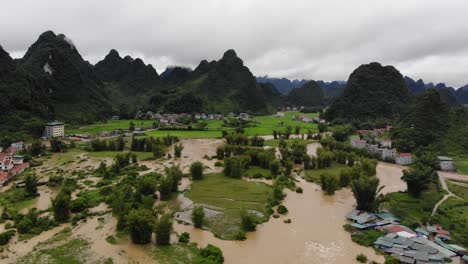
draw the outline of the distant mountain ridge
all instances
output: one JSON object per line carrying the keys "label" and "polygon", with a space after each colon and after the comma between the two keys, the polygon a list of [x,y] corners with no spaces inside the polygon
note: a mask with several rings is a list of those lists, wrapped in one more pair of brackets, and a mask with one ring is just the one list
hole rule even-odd
{"label": "distant mountain ridge", "polygon": [[445,83],[439,83],[435,84],[431,82],[426,83],[421,79],[416,81],[409,77],[405,75],[404,79],[407,86],[410,92],[414,95],[422,93],[430,89],[436,89],[440,94],[442,99],[451,106],[457,105],[457,104],[461,103],[468,104],[468,91],[466,91],[462,88],[456,90],[452,87],[448,87]]}
{"label": "distant mountain ridge", "polygon": [[302,86],[308,81],[304,79],[300,80],[296,79],[292,80],[285,78],[278,78],[270,77],[266,75],[262,77],[256,77],[257,82],[262,83],[270,83],[274,85],[275,87],[281,94],[286,95],[290,93],[294,88],[297,88]]}

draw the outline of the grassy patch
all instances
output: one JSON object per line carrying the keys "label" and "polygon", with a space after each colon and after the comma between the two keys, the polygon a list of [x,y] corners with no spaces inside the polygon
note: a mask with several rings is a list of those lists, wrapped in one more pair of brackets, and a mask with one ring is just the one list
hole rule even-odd
{"label": "grassy patch", "polygon": [[14,187],[4,192],[0,193],[0,203],[3,207],[7,207],[11,209],[14,209],[18,211],[24,209],[24,208],[28,208],[35,204],[37,197],[27,197],[24,188],[16,188]]}
{"label": "grassy patch", "polygon": [[188,245],[184,244],[177,244],[173,245],[154,247],[153,254],[154,258],[158,263],[163,264],[178,264],[193,263],[193,261],[199,254],[199,249],[195,245],[191,244]]}
{"label": "grassy patch", "polygon": [[87,201],[90,208],[97,206],[102,202],[104,201],[104,196],[101,195],[99,189],[94,189],[96,190],[90,190],[82,191],[77,194],[78,197],[84,197]]}
{"label": "grassy patch", "polygon": [[135,125],[135,127],[139,127],[150,128],[155,120],[109,120],[104,123],[103,122],[90,125],[83,126],[78,128],[71,128],[67,127],[65,130],[66,134],[96,134],[107,131],[108,132],[115,130],[120,130],[118,129],[127,130],[130,126],[130,122],[133,122]]}
{"label": "grassy patch", "polygon": [[445,228],[450,231],[452,238],[454,243],[460,243],[463,247],[468,247],[468,187],[458,185],[449,181],[447,183],[449,188],[451,192],[463,199],[450,198],[443,203],[438,209],[436,214],[433,219],[433,222],[438,223]]}
{"label": "grassy patch", "polygon": [[56,153],[52,155],[52,157],[47,163],[52,165],[53,166],[60,166],[73,162],[77,160],[77,156],[80,154],[78,149],[71,149],[66,152],[62,153]]}
{"label": "grassy patch", "polygon": [[411,196],[407,193],[400,192],[390,193],[386,195],[387,201],[382,206],[399,217],[400,217],[402,225],[403,224],[414,228],[427,222],[430,220],[432,210],[435,205],[443,196],[443,194],[438,192],[433,191],[429,191],[423,193],[420,198],[415,198]]}
{"label": "grassy patch", "polygon": [[354,242],[360,245],[368,247],[372,247],[373,246],[375,241],[380,237],[385,235],[385,232],[373,229],[369,230],[367,230],[359,231],[353,234],[352,237],[353,242]]}
{"label": "grassy patch", "polygon": [[[222,212],[216,216],[207,219],[207,226],[215,235],[223,239],[234,239],[240,228],[240,224],[241,220],[240,215],[242,209],[249,210],[254,210],[268,216],[267,206],[268,200],[272,194],[272,187],[262,183],[248,182],[243,180],[230,178],[220,174],[210,174],[200,181],[195,181],[192,185],[191,190],[185,195],[195,203],[200,204],[205,204],[213,208]],[[265,221],[269,218],[265,217],[259,220]]]}
{"label": "grassy patch", "polygon": [[35,248],[35,250],[22,257],[17,260],[17,263],[57,263],[78,264],[83,262],[87,255],[90,246],[88,241],[81,239],[70,239],[71,232],[70,229],[65,229],[64,231],[44,242],[39,244]]}
{"label": "grassy patch", "polygon": [[458,172],[464,174],[468,174],[468,156],[465,156],[461,157],[455,157],[453,160],[455,166]]}
{"label": "grassy patch", "polygon": [[[88,152],[87,155],[94,158],[104,158],[106,157],[113,158],[117,155],[123,153],[122,151],[100,151],[96,152]],[[138,160],[145,160],[153,158],[153,153],[151,152],[131,152],[134,153],[136,155]]]}
{"label": "grassy patch", "polygon": [[[267,178],[267,179],[271,178],[271,174],[269,169],[266,169],[258,167],[250,167],[249,169],[244,172],[244,175],[249,178]],[[257,177],[260,176],[261,174],[261,177]]]}
{"label": "grassy patch", "polygon": [[105,240],[110,244],[115,245],[117,244],[117,238],[115,236],[109,235],[111,236],[107,236]]}
{"label": "grassy patch", "polygon": [[454,183],[450,181],[447,181],[447,185],[449,189],[452,193],[465,200],[468,201],[468,184],[464,183]]}
{"label": "grassy patch", "polygon": [[168,130],[157,130],[146,132],[145,134],[149,136],[158,137],[163,137],[168,135],[175,136],[176,136],[181,139],[196,138],[220,138],[222,135],[221,131],[224,129],[218,128],[220,129],[216,129],[210,130],[210,129],[202,131],[190,131]]}
{"label": "grassy patch", "polygon": [[322,169],[318,169],[308,170],[305,171],[305,175],[304,177],[307,181],[312,182],[319,184],[320,182],[320,175],[326,173],[331,175],[338,176],[343,168],[346,168],[346,166],[342,164],[337,163],[333,163],[331,167]]}
{"label": "grassy patch", "polygon": [[[304,123],[300,121],[293,120],[292,117],[296,115],[306,116],[310,118],[318,117],[318,113],[308,113],[308,114],[297,112],[285,112],[285,116],[281,118],[276,117],[275,115],[269,116],[261,116],[255,117],[250,120],[257,122],[256,126],[247,128],[245,130],[248,135],[272,135],[274,129],[275,130],[280,131],[285,130],[287,126],[291,126],[293,129],[297,126],[301,126],[301,133],[306,133],[309,129],[313,132],[318,132],[318,125],[313,123]],[[280,123],[283,122],[283,125]]]}

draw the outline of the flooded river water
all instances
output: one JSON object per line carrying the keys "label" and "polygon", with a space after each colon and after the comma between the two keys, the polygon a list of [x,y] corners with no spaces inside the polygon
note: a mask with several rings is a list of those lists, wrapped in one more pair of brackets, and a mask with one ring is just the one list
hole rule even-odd
{"label": "flooded river water", "polygon": [[[303,194],[287,191],[287,196],[284,201],[284,205],[289,209],[289,213],[277,219],[271,218],[270,221],[259,226],[256,232],[248,233],[246,241],[226,241],[215,238],[210,232],[183,225],[175,225],[176,232],[189,232],[191,236],[191,241],[196,242],[203,246],[210,244],[216,245],[222,249],[227,264],[241,263],[245,264],[252,263],[269,263],[273,264],[300,263],[324,264],[331,263],[355,263],[356,254],[363,253],[371,260],[382,262],[384,257],[375,254],[373,249],[360,246],[351,241],[351,236],[341,227],[346,223],[345,216],[353,207],[355,202],[351,192],[347,190],[338,191],[334,196],[325,196],[317,185],[300,180],[299,184],[304,190]],[[282,221],[288,218],[292,220],[292,224],[286,224]]]}

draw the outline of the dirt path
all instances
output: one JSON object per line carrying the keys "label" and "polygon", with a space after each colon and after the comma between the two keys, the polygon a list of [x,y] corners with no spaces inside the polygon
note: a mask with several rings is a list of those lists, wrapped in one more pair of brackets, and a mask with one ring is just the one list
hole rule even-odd
{"label": "dirt path", "polygon": [[[443,189],[449,193],[445,195],[444,196],[434,207],[431,215],[434,216],[439,206],[448,199],[448,198],[453,197],[460,199],[462,199],[461,198],[452,193],[449,189],[446,182],[447,179],[454,179],[452,178],[460,179],[461,174],[457,175],[450,175],[451,173],[438,172],[439,180]],[[449,175],[449,177],[446,176]]]}

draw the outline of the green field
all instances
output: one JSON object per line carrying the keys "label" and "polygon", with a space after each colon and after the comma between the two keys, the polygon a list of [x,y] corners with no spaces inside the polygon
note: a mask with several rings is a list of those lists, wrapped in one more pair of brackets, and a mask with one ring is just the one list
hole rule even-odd
{"label": "green field", "polygon": [[194,259],[198,257],[200,253],[200,249],[192,244],[172,244],[174,245],[154,247],[153,252],[154,259],[161,264],[170,264],[193,263]]}
{"label": "green field", "polygon": [[444,194],[439,192],[433,191],[425,191],[419,198],[415,198],[411,196],[407,193],[400,192],[390,193],[386,195],[387,201],[383,204],[381,209],[386,209],[393,213],[401,219],[401,223],[410,227],[416,227],[422,225],[426,222],[430,220],[432,210],[436,203],[442,198]]}
{"label": "green field", "polygon": [[80,127],[65,127],[65,131],[67,135],[74,134],[98,134],[105,131],[110,132],[110,131],[122,129],[123,130],[129,129],[131,121],[135,124],[135,127],[143,127],[147,128],[152,126],[152,124],[156,121],[152,120],[138,120],[132,119],[134,120],[109,120],[104,123],[97,123]]}
{"label": "green field", "polygon": [[[304,123],[300,121],[291,120],[293,116],[298,115],[306,116],[312,118],[318,116],[318,113],[306,114],[298,112],[286,112],[284,118],[278,118],[274,115],[270,116],[260,116],[252,118],[252,126],[245,128],[245,132],[248,136],[261,135],[272,135],[273,130],[284,131],[287,126],[291,126],[294,132],[296,126],[301,126],[301,133],[306,133],[309,129],[313,132],[317,132],[317,124],[309,123]],[[136,127],[151,127],[154,121],[155,120],[110,120],[105,123],[98,123],[77,128],[66,128],[66,134],[98,134],[105,131],[111,131],[121,129],[128,129],[130,122],[134,123]],[[159,137],[169,135],[177,136],[180,138],[212,138],[221,137],[221,130],[233,130],[233,128],[227,127],[223,127],[223,121],[219,120],[206,121],[207,125],[206,130],[201,131],[197,130],[188,131],[170,130],[156,130],[145,133],[150,136]],[[281,121],[284,124],[280,125]]]}
{"label": "green field", "polygon": [[173,130],[175,131],[167,130],[154,130],[146,133],[146,135],[156,137],[161,137],[169,135],[173,136],[177,136],[179,139],[200,138],[221,138],[222,134],[221,131],[224,129],[220,129],[219,130],[215,130],[193,131],[181,131]]}
{"label": "green field", "polygon": [[465,156],[461,157],[457,157],[453,158],[453,161],[455,166],[457,170],[457,172],[464,174],[468,174],[468,156]]}
{"label": "green field", "polygon": [[312,182],[319,184],[320,184],[320,175],[326,173],[333,175],[338,177],[340,173],[343,168],[346,168],[346,166],[338,163],[333,163],[331,167],[322,169],[318,169],[308,170],[305,171],[305,175],[304,177],[307,181]]}
{"label": "green field", "polygon": [[[267,208],[268,200],[272,194],[272,190],[270,186],[263,183],[248,182],[240,179],[235,179],[227,177],[221,174],[207,174],[203,180],[193,182],[190,191],[186,192],[186,197],[190,199],[197,204],[203,204],[208,206],[213,209],[223,213],[206,220],[206,226],[218,237],[225,239],[234,239],[240,228],[240,214],[242,209],[249,210],[254,210],[268,216]],[[266,217],[262,220],[266,221],[268,218]]]}
{"label": "green field", "polygon": [[452,238],[452,243],[459,244],[464,247],[468,247],[468,187],[462,183],[453,183],[449,181],[448,184],[449,189],[456,195],[463,199],[459,199],[451,197],[442,204],[438,208],[437,212],[433,218],[433,222],[437,223],[449,231]]}
{"label": "green field", "polygon": [[[301,133],[307,133],[308,128],[313,132],[317,132],[318,128],[317,124],[311,123],[305,123],[298,121],[292,120],[292,116],[298,115],[305,116],[311,118],[317,117],[319,113],[306,114],[298,112],[285,112],[285,116],[283,118],[279,118],[274,115],[270,116],[260,116],[250,119],[258,124],[254,127],[246,128],[246,133],[251,136],[256,135],[272,135],[273,130],[281,131],[285,130],[287,126],[291,126],[293,129],[293,133],[296,126],[301,126]],[[283,125],[279,124],[283,121]]]}
{"label": "green field", "polygon": [[77,263],[83,263],[89,253],[90,245],[88,241],[81,239],[71,239],[71,230],[65,227],[65,229],[50,239],[38,244],[31,252],[20,258],[18,258],[16,263],[68,263],[72,264]]}
{"label": "green field", "polygon": [[269,169],[266,169],[258,167],[251,167],[244,172],[244,176],[250,178],[256,178],[256,176],[256,175],[260,175],[263,177],[257,177],[258,178],[267,178],[267,179],[271,178],[271,173]]}

